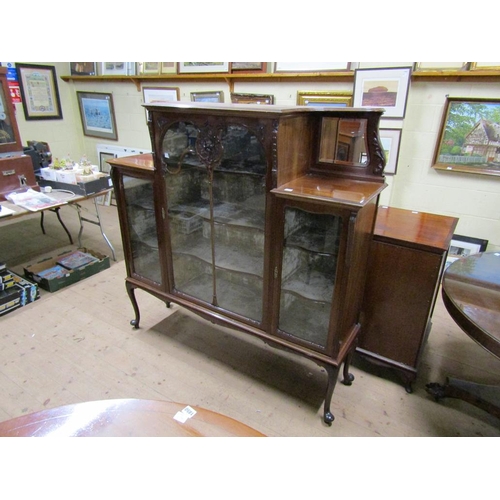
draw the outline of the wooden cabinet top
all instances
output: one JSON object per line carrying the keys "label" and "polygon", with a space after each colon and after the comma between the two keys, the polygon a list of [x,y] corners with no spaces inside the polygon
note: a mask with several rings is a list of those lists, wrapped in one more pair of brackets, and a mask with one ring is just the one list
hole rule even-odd
{"label": "wooden cabinet top", "polygon": [[454,232],[458,222],[458,218],[408,210],[384,206],[379,206],[374,233],[375,239],[393,243],[404,244],[437,252],[446,251],[449,247]]}

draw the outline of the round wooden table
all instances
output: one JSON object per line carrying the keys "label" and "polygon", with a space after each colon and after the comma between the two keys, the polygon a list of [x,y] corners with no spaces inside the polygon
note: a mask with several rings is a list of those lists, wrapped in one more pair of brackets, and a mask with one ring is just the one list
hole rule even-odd
{"label": "round wooden table", "polygon": [[108,400],[87,402],[53,408],[11,419],[0,424],[0,437],[175,437],[264,437],[262,433],[234,419],[203,408],[173,402],[131,399]]}
{"label": "round wooden table", "polygon": [[[451,264],[443,275],[442,292],[443,301],[448,312],[465,333],[493,355],[500,359],[500,252],[489,252],[472,255],[458,260]],[[473,383],[456,379],[448,378],[445,387],[435,383],[427,385],[427,391],[438,399],[445,397],[456,397],[467,401],[495,415],[500,418],[500,387]]]}

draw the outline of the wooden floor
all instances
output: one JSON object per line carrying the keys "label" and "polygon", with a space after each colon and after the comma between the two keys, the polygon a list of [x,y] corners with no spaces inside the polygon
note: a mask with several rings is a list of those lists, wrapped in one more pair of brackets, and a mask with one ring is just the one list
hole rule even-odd
{"label": "wooden floor", "polygon": [[[388,436],[500,436],[500,420],[463,401],[448,399],[437,402],[425,391],[428,382],[444,382],[447,375],[488,384],[500,384],[500,362],[473,342],[455,325],[439,299],[434,315],[433,324],[413,394],[407,394],[396,375],[357,358],[352,369],[355,379],[351,387],[337,384],[331,408],[336,418],[331,428],[322,422],[326,374],[322,368],[300,357],[274,349],[247,335],[215,326],[175,305],[168,310],[163,303],[141,291],[136,292],[141,311],[141,329],[131,328],[132,309],[124,287],[125,269],[115,206],[100,208],[105,230],[115,248],[118,260],[107,270],[55,293],[42,292],[38,301],[0,318],[0,421],[46,408],[84,401],[120,398],[138,398],[174,401],[202,407],[233,417],[269,436]],[[47,235],[41,234],[38,215],[0,225],[0,261],[5,261],[12,270],[22,273],[23,266],[72,248],[53,214],[47,214],[45,224]],[[109,250],[96,226],[84,229],[83,246],[109,255]],[[61,213],[75,239],[78,232],[76,212],[65,206]]]}

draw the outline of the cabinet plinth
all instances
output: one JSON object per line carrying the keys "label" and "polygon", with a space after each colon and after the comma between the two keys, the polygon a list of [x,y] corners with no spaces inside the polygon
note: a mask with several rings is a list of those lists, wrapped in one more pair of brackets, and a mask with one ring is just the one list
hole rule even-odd
{"label": "cabinet plinth", "polygon": [[269,344],[306,357],[326,368],[328,375],[323,419],[329,425],[333,420],[330,404],[340,367],[344,363],[344,383],[350,384],[349,364],[360,327],[359,319],[369,251],[380,193],[385,187],[383,172],[384,160],[377,133],[381,110],[206,104],[147,105],[153,154],[110,160],[118,208],[127,268],[126,285],[135,313],[132,323],[138,329],[140,318],[134,289],[143,289],[169,304],[176,303],[214,322],[257,336]]}

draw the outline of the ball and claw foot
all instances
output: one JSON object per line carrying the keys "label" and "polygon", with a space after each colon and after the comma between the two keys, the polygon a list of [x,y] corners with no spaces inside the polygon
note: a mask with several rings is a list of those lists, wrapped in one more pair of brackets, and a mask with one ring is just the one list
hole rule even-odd
{"label": "ball and claw foot", "polygon": [[139,321],[136,319],[134,319],[130,321],[130,324],[136,329],[140,328],[139,327]]}
{"label": "ball and claw foot", "polygon": [[331,426],[335,418],[333,414],[329,411],[324,413],[324,421],[327,425]]}

